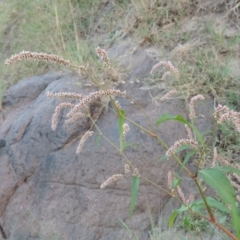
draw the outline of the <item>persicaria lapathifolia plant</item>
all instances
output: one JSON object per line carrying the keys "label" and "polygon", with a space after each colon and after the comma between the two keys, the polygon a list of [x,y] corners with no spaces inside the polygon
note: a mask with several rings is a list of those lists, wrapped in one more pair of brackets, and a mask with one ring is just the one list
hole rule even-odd
{"label": "persicaria lapathifolia plant", "polygon": [[[175,115],[165,114],[159,117],[156,122],[157,126],[166,121],[173,120],[183,123],[187,132],[188,139],[181,139],[177,141],[169,148],[164,142],[154,131],[150,131],[127,118],[119,103],[114,100],[114,95],[126,98],[126,93],[113,88],[108,89],[104,89],[97,79],[90,79],[100,87],[99,91],[93,92],[86,96],[77,93],[67,92],[63,92],[57,93],[47,92],[48,98],[61,98],[78,100],[75,104],[68,102],[60,103],[56,108],[52,117],[52,129],[56,131],[58,124],[58,119],[62,109],[67,107],[69,110],[65,123],[71,123],[82,117],[88,117],[92,122],[92,128],[94,128],[115,148],[120,152],[126,161],[125,170],[124,174],[118,173],[111,176],[99,187],[103,189],[109,185],[123,178],[125,174],[132,174],[132,190],[130,206],[130,217],[132,214],[136,204],[140,178],[148,182],[176,199],[182,203],[182,207],[173,211],[169,218],[169,227],[173,226],[175,219],[179,214],[184,212],[193,214],[213,224],[224,232],[231,238],[235,240],[240,239],[240,214],[239,203],[240,197],[236,195],[233,187],[235,183],[228,179],[225,173],[230,172],[238,179],[240,179],[240,165],[236,163],[233,167],[218,155],[215,143],[216,135],[219,125],[227,121],[232,122],[238,132],[240,132],[240,113],[231,110],[226,106],[218,105],[215,109],[213,115],[216,122],[215,126],[210,137],[205,139],[194,124],[194,121],[197,117],[194,109],[194,105],[197,100],[204,100],[203,96],[199,94],[191,98],[189,104],[189,116],[190,122],[180,115]],[[138,127],[151,137],[154,137],[166,150],[166,159],[173,158],[195,183],[201,197],[200,199],[195,200],[191,193],[187,199],[180,186],[180,180],[170,170],[168,173],[168,189],[163,188],[150,181],[140,174],[136,166],[128,159],[124,153],[124,149],[126,146],[125,138],[130,128],[126,121]],[[102,134],[95,121],[91,117],[89,113],[89,104],[93,101],[108,97],[112,102],[119,117],[120,148],[116,146]],[[14,55],[5,61],[5,65],[10,65],[22,60],[41,60],[58,63],[66,66],[76,68],[82,71],[88,72],[83,66],[78,67],[71,65],[69,61],[62,58],[56,55],[51,54],[23,51],[18,54]],[[162,61],[152,67],[151,74],[157,71],[158,68],[163,67],[168,71],[163,75],[162,80],[168,75],[172,76],[176,79],[180,79],[180,71],[170,62]],[[219,210],[231,216],[232,226],[235,231],[235,235],[223,225],[219,223],[214,214],[215,209]],[[200,183],[200,178],[217,192],[219,200],[207,197]],[[207,168],[201,168],[203,160],[209,145],[212,145],[213,159],[211,167]],[[110,61],[106,51],[98,47],[95,52],[103,62],[104,68],[108,71],[110,68]],[[82,137],[77,148],[76,153],[81,153],[84,144],[94,133],[92,129],[85,132]],[[196,168],[195,172],[191,172],[187,167],[186,163],[191,158],[196,158]],[[187,150],[186,158],[182,161],[175,153],[181,150]],[[174,89],[160,99],[163,101],[180,92]],[[143,113],[147,117],[144,111],[140,106],[136,105]],[[87,74],[90,78],[92,74]],[[132,103],[135,100],[131,99]],[[204,211],[207,210],[207,215]]]}

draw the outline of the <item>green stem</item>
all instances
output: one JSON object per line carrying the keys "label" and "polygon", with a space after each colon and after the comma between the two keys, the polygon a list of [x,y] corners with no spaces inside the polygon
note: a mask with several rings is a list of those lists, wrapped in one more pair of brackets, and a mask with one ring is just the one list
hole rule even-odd
{"label": "green stem", "polygon": [[210,218],[212,223],[216,223],[216,220],[210,207],[207,202],[204,192],[203,192],[201,187],[197,179],[196,178],[192,179],[194,180],[200,193],[206,207]]}
{"label": "green stem", "polygon": [[213,224],[220,229],[230,237],[234,240],[237,240],[236,236],[234,235],[227,229],[223,226],[217,222],[212,222],[211,219],[210,219],[207,217],[197,212],[191,210],[193,214],[197,215],[202,218],[208,221]]}

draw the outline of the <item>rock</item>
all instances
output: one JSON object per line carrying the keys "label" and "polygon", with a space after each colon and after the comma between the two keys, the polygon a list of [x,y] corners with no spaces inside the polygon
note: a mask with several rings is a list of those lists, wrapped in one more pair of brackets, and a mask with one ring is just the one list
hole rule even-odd
{"label": "rock", "polygon": [[0,139],[0,148],[1,148],[5,147],[6,143],[7,142],[3,139]]}
{"label": "rock", "polygon": [[[0,211],[2,234],[3,239],[17,240],[42,239],[56,239],[67,240],[72,239],[95,240],[130,239],[129,233],[121,224],[119,218],[134,232],[139,239],[147,239],[150,228],[150,214],[156,220],[169,199],[168,195],[141,179],[137,204],[132,218],[128,219],[131,189],[131,176],[127,176],[118,182],[103,189],[99,186],[109,177],[115,174],[124,173],[125,160],[113,145],[119,147],[118,119],[111,104],[108,110],[103,113],[97,121],[97,125],[103,134],[109,141],[99,135],[98,131],[93,127],[94,135],[87,140],[81,153],[77,155],[76,151],[81,135],[86,132],[89,125],[86,118],[68,125],[64,124],[67,109],[61,113],[60,121],[56,131],[51,130],[51,119],[56,106],[65,100],[47,98],[46,92],[76,92],[84,94],[88,94],[96,89],[92,87],[79,88],[80,77],[74,74],[51,73],[22,81],[5,92],[3,105],[4,109],[4,114],[0,128],[0,135],[7,143],[5,147],[0,148]],[[138,169],[140,174],[162,187],[167,189],[167,174],[168,170],[178,169],[174,160],[158,161],[165,153],[165,149],[159,145],[155,138],[147,135],[141,130],[130,123],[130,129],[125,140],[134,144],[126,149],[125,154]],[[135,84],[126,84],[119,86],[119,90],[127,90],[127,94],[142,106],[149,118],[145,118],[142,109],[131,103],[128,99],[116,98],[127,114],[128,118],[151,131],[155,128],[155,123],[158,116],[165,113],[186,115],[182,112],[183,102],[170,100],[165,102],[158,106],[153,104],[148,91],[139,90],[140,86]],[[184,125],[173,121],[164,123],[156,131],[168,145],[172,145],[175,141],[186,137]],[[150,127],[148,119],[153,122]]]}

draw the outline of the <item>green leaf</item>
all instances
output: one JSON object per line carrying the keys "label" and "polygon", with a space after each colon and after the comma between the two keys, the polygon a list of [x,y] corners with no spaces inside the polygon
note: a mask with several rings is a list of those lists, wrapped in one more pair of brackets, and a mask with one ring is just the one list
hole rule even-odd
{"label": "green leaf", "polygon": [[233,205],[235,205],[235,195],[234,190],[229,180],[220,170],[214,169],[210,168],[212,169],[204,169],[199,171],[199,173],[205,182],[211,187],[216,190],[219,196],[222,200],[228,204]]}
{"label": "green leaf", "polygon": [[174,189],[178,186],[180,185],[181,181],[180,179],[174,179],[172,183],[172,189]]}
{"label": "green leaf", "polygon": [[227,173],[225,172],[230,172],[238,174],[240,177],[240,170],[235,168],[226,166],[221,166],[223,167],[218,167],[214,168],[217,169],[221,171],[222,172]]}
{"label": "green leaf", "polygon": [[235,205],[230,207],[233,209],[231,209],[232,225],[236,233],[238,239],[240,239],[240,225],[239,227],[240,219],[240,209]]}
{"label": "green leaf", "polygon": [[165,155],[161,157],[158,161],[159,162],[163,161],[169,158],[169,156]]}
{"label": "green leaf", "polygon": [[168,223],[170,228],[174,226],[173,225],[177,216],[179,215],[179,213],[189,210],[188,209],[186,206],[182,205],[179,209],[174,210],[170,216],[169,215]]}
{"label": "green leaf", "polygon": [[174,224],[176,218],[179,214],[180,213],[176,210],[175,209],[169,217],[168,222],[170,228],[172,228]]}
{"label": "green leaf", "polygon": [[138,193],[140,178],[139,176],[134,176],[132,180],[132,190],[131,195],[130,210],[129,217],[131,218],[136,205]]}
{"label": "green leaf", "polygon": [[[209,206],[213,207],[221,211],[221,212],[230,213],[230,211],[228,207],[227,207],[222,203],[213,198],[209,197],[206,198],[208,205],[209,203]],[[204,202],[203,199],[201,199],[194,201],[192,204],[192,209],[195,210],[199,210],[205,208]]]}
{"label": "green leaf", "polygon": [[226,215],[224,216],[219,219],[219,223],[222,224],[226,222],[227,216]]}
{"label": "green leaf", "polygon": [[[239,170],[234,168],[228,167],[217,167],[219,168],[202,170],[198,173],[202,173],[201,175],[204,180],[204,176],[207,180],[206,182],[207,184],[210,180],[212,184],[208,186],[212,186],[218,193],[221,198],[227,203],[230,205],[231,209],[232,225],[236,233],[238,239],[240,239],[240,229],[239,225],[240,219],[240,209],[236,206],[236,202],[234,190],[229,180],[224,174],[223,172],[234,172],[238,174],[239,174]],[[212,178],[214,178],[214,183],[212,179]],[[211,178],[208,176],[211,175]]]}
{"label": "green leaf", "polygon": [[128,147],[133,146],[133,144],[129,142],[123,142],[123,150]]}
{"label": "green leaf", "polygon": [[122,152],[124,148],[123,144],[124,140],[123,133],[123,129],[124,119],[126,114],[125,111],[121,110],[119,110],[119,127],[120,143],[120,151]]}
{"label": "green leaf", "polygon": [[203,137],[202,135],[194,125],[189,122],[184,118],[180,115],[179,115],[164,114],[160,116],[157,120],[156,124],[157,126],[166,121],[173,120],[181,122],[188,125],[195,133],[199,142],[203,145],[204,141]]}

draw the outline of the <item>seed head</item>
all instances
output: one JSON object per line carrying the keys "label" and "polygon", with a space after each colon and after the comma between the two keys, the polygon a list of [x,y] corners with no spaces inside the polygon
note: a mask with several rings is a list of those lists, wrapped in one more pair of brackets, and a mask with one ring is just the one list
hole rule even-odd
{"label": "seed head", "polygon": [[99,57],[100,57],[103,62],[104,68],[109,69],[110,69],[110,63],[107,52],[106,50],[102,49],[99,47],[98,46],[95,50],[95,51],[98,56]]}
{"label": "seed head", "polygon": [[151,70],[150,74],[153,74],[159,67],[163,66],[172,73],[178,78],[179,78],[179,72],[177,68],[173,66],[171,62],[169,61],[160,61],[160,62],[153,66]]}
{"label": "seed head", "polygon": [[181,199],[183,202],[184,203],[186,204],[187,202],[184,194],[180,186],[177,186],[177,190]]}
{"label": "seed head", "polygon": [[132,175],[136,177],[139,176],[140,176],[140,175],[137,168],[134,168],[133,174]]}
{"label": "seed head", "polygon": [[127,163],[125,166],[125,174],[128,174],[130,171],[130,167]]}
{"label": "seed head", "polygon": [[196,116],[194,108],[194,102],[199,99],[202,100],[206,99],[202,96],[204,95],[199,94],[191,98],[190,103],[189,112],[190,110],[189,118],[192,120],[196,118]]}
{"label": "seed head", "polygon": [[213,153],[213,157],[212,168],[214,168],[216,164],[218,156],[216,147],[214,147]]}
{"label": "seed head", "polygon": [[82,148],[85,142],[88,138],[94,134],[94,132],[92,131],[87,131],[82,137],[77,148],[76,153],[79,154],[82,150]]}
{"label": "seed head", "polygon": [[90,102],[99,98],[101,98],[113,95],[119,95],[123,97],[126,97],[126,92],[121,92],[120,90],[114,89],[110,89],[105,91],[103,90],[102,90],[91,93],[87,96],[81,99],[81,101],[77,104],[75,106],[67,115],[67,117],[71,117],[82,108],[86,108],[86,104],[90,103]]}
{"label": "seed head", "polygon": [[167,99],[171,96],[177,93],[177,90],[174,90],[170,91],[161,98],[160,99],[161,101],[165,101]]}
{"label": "seed head", "polygon": [[215,110],[214,113],[214,118],[216,119],[217,123],[218,124],[222,124],[222,123],[227,121],[231,121],[239,133],[240,131],[240,113],[229,109],[227,106],[218,105]]}
{"label": "seed head", "polygon": [[168,151],[166,153],[167,157],[168,156],[172,155],[175,151],[177,149],[181,146],[184,145],[189,145],[193,147],[195,149],[199,148],[198,147],[198,143],[192,139],[182,139],[174,143],[174,145],[170,147]]}
{"label": "seed head", "polygon": [[188,137],[189,139],[193,139],[192,132],[190,128],[189,128],[187,124],[185,124],[185,128],[187,132]]}
{"label": "seed head", "polygon": [[117,182],[118,180],[123,178],[123,175],[121,174],[116,174],[112,176],[105,181],[105,182],[101,184],[100,188],[103,189],[110,184],[114,182]]}
{"label": "seed head", "polygon": [[13,64],[18,61],[23,60],[41,60],[46,61],[53,62],[67,66],[70,66],[70,61],[68,60],[66,60],[61,57],[57,55],[51,54],[42,53],[26,51],[23,51],[19,53],[11,56],[10,58],[5,61],[5,65],[9,65]]}
{"label": "seed head", "polygon": [[173,178],[172,173],[171,171],[168,171],[168,187],[171,191],[172,187]]}
{"label": "seed head", "polygon": [[50,98],[66,98],[75,99],[79,99],[79,100],[83,99],[84,96],[81,94],[71,92],[67,92],[53,93],[49,91],[45,94]]}
{"label": "seed head", "polygon": [[52,117],[52,129],[55,131],[57,127],[59,115],[60,115],[61,109],[68,107],[71,107],[71,109],[74,105],[73,104],[64,102],[65,103],[60,103],[55,109],[55,111]]}

